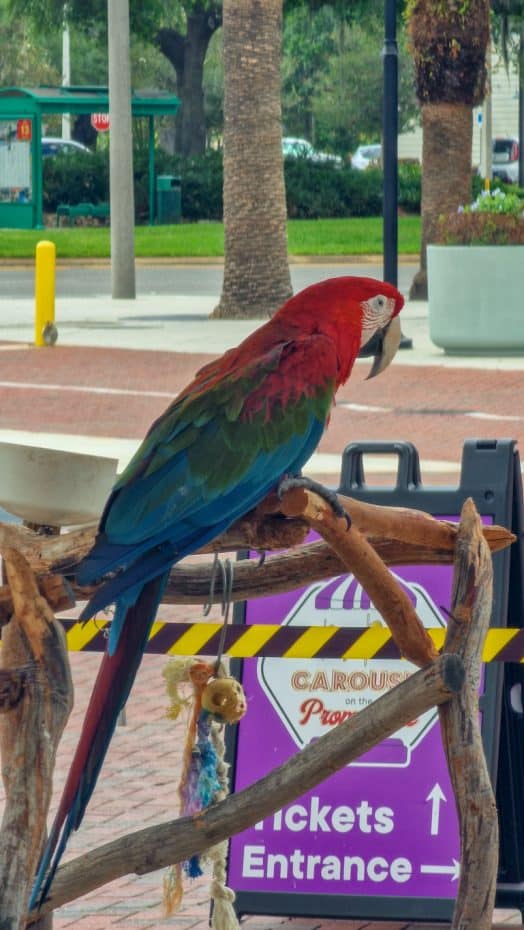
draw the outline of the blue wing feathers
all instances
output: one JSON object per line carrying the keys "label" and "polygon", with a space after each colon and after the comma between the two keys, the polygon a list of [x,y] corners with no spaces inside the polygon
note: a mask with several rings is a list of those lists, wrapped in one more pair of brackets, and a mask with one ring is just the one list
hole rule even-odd
{"label": "blue wing feathers", "polygon": [[[275,473],[279,475],[298,472],[310,454],[310,447],[315,448],[322,430],[322,425],[317,421],[308,438],[308,443],[298,447],[295,439],[272,455],[266,453],[257,460],[256,478],[248,474],[243,481],[233,486],[229,491],[202,505],[199,511],[194,511],[190,519],[180,519],[171,530],[168,541],[164,532],[135,547],[130,546],[122,553],[122,546],[114,547],[123,570],[98,590],[83,610],[81,619],[87,619],[122,596],[129,587],[133,588],[137,583],[142,584],[169,568],[175,561],[200,548],[225,530],[237,519],[257,504],[275,485]],[[110,561],[112,571],[116,563],[111,557],[112,544],[103,537],[84,561],[78,576],[79,584],[88,584],[100,578],[99,571],[105,560]]]}

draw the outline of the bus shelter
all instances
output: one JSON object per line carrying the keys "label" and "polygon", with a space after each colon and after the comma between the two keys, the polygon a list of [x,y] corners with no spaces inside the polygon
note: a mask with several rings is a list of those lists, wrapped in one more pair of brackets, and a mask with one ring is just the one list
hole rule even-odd
{"label": "bus shelter", "polygon": [[[85,86],[55,87],[42,86],[35,88],[20,87],[0,88],[0,227],[19,228],[43,228],[43,187],[42,130],[45,117],[51,114],[106,114],[109,109],[108,87]],[[179,98],[164,91],[137,91],[132,92],[131,104],[133,117],[147,117],[149,124],[149,210],[150,222],[154,221],[155,189],[154,118],[158,116],[176,113],[180,104]]]}

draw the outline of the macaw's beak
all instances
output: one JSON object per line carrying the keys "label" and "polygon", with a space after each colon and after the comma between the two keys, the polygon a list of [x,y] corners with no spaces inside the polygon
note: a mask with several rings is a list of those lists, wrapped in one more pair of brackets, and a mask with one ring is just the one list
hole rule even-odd
{"label": "macaw's beak", "polygon": [[399,316],[393,318],[387,326],[382,330],[377,331],[373,336],[361,349],[359,353],[359,357],[365,357],[374,356],[373,364],[370,372],[366,380],[374,377],[382,372],[389,365],[396,353],[399,347],[401,338],[401,328]]}

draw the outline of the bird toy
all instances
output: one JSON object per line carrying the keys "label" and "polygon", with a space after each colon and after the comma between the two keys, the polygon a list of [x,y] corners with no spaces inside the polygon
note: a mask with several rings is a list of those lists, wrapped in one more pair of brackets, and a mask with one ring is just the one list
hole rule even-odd
{"label": "bird toy", "polygon": [[[229,792],[228,779],[228,766],[224,759],[223,731],[225,723],[237,723],[246,712],[246,701],[242,687],[238,681],[226,675],[222,663],[218,667],[194,658],[176,658],[169,662],[163,672],[171,702],[168,712],[169,718],[177,720],[183,709],[192,707],[185,743],[181,776],[178,788],[181,816],[191,816],[224,799]],[[235,895],[226,885],[227,841],[208,849],[203,856],[195,855],[185,862],[176,864],[169,869],[164,879],[164,905],[166,916],[171,916],[181,904],[183,893],[183,875],[193,879],[202,875],[202,859],[213,862],[213,877],[211,892],[213,903],[212,924],[213,930],[236,930],[239,926],[233,906]],[[184,697],[180,689],[185,682],[192,686],[192,697]]]}

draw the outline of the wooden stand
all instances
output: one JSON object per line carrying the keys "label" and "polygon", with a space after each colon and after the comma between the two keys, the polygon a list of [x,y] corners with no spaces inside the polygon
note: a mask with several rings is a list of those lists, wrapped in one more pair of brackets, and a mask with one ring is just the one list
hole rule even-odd
{"label": "wooden stand", "polygon": [[0,679],[2,690],[0,725],[0,746],[6,802],[0,835],[0,924],[4,930],[18,930],[26,925],[27,904],[32,880],[46,833],[46,820],[52,792],[52,779],[57,748],[73,704],[73,690],[63,630],[45,600],[39,593],[33,574],[23,556],[13,549],[3,549],[2,554],[13,601],[14,612],[12,620],[3,630],[1,655],[2,665]]}
{"label": "wooden stand", "polygon": [[[270,500],[208,548],[214,550],[245,547],[265,549],[296,545],[291,553],[268,558],[262,567],[243,562],[235,576],[234,600],[290,589],[344,570],[353,572],[382,614],[403,654],[422,670],[313,743],[257,783],[199,815],[155,826],[103,846],[60,867],[41,915],[128,872],[144,873],[184,860],[280,809],[434,705],[439,705],[443,737],[459,815],[461,834],[461,877],[452,928],[456,930],[486,930],[491,926],[497,869],[498,841],[496,809],[482,749],[478,717],[478,688],[482,646],[491,611],[491,553],[512,543],[514,536],[502,527],[483,527],[471,500],[465,502],[459,527],[411,510],[377,507],[342,498],[351,522],[335,516],[325,501],[306,490],[288,491],[281,502]],[[39,578],[66,565],[70,570],[92,545],[93,532],[85,530],[59,537],[38,539],[23,528],[0,526],[0,550],[5,560],[9,584],[0,590],[0,622],[13,614],[3,631],[3,674],[0,678],[0,696],[4,694],[1,747],[8,796],[0,840],[0,926],[9,930],[25,926],[28,893],[43,840],[56,748],[72,704],[72,689],[64,640],[50,610],[71,598],[66,585]],[[455,560],[453,599],[444,654],[439,657],[413,606],[384,565]],[[190,602],[207,599],[211,566],[179,566],[172,571],[166,601]],[[319,531],[325,543],[301,546],[310,527]]]}

